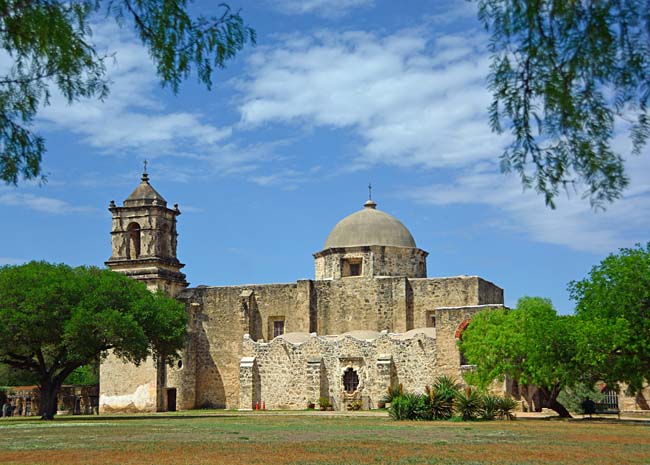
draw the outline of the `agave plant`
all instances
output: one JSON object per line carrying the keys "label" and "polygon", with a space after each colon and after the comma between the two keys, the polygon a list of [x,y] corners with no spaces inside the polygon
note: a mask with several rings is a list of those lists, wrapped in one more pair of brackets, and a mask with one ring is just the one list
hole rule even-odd
{"label": "agave plant", "polygon": [[420,410],[423,396],[417,394],[407,393],[392,398],[389,413],[390,418],[394,420],[413,420],[417,419],[417,412]]}
{"label": "agave plant", "polygon": [[470,421],[478,419],[482,414],[482,403],[480,394],[475,390],[469,387],[464,390],[459,392],[456,397],[456,411],[464,421]]}
{"label": "agave plant", "polygon": [[462,386],[458,383],[456,379],[450,376],[446,375],[440,375],[436,380],[433,387],[437,395],[442,399],[446,399],[452,403],[456,396],[459,392]]}
{"label": "agave plant", "polygon": [[488,393],[486,393],[481,396],[482,410],[481,414],[481,418],[485,420],[494,420],[497,415],[498,409],[500,403],[501,397]]}
{"label": "agave plant", "polygon": [[447,392],[444,389],[439,391],[434,388],[427,386],[426,389],[427,412],[428,419],[437,420],[446,420],[452,417],[453,413],[453,402],[454,396],[449,396]]}
{"label": "agave plant", "polygon": [[507,420],[513,420],[516,418],[514,412],[517,404],[515,400],[510,397],[502,397],[498,399],[496,414],[497,418]]}
{"label": "agave plant", "polygon": [[387,389],[386,393],[380,402],[387,404],[392,402],[394,398],[398,397],[403,395],[403,387],[401,383],[399,384],[393,384]]}

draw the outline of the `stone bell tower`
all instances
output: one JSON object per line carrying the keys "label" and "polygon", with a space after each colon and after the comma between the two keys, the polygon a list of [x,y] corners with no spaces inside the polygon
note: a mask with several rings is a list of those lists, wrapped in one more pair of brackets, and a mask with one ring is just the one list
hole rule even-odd
{"label": "stone bell tower", "polygon": [[150,290],[162,290],[170,296],[174,297],[188,285],[184,274],[179,271],[184,265],[176,258],[177,242],[176,217],[181,213],[176,203],[173,209],[168,208],[166,200],[150,185],[145,162],[145,169],[139,185],[123,203],[121,207],[111,200],[109,210],[112,214],[112,255],[105,263],[110,269],[146,283]]}

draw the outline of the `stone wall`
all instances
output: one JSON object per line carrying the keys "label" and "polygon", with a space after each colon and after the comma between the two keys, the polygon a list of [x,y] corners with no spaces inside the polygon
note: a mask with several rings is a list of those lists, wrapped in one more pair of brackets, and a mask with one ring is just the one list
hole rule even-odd
{"label": "stone wall", "polygon": [[[250,334],[253,339],[265,340],[270,338],[268,320],[274,318],[283,318],[285,322],[285,331],[309,331],[309,314],[311,294],[309,280],[288,284],[254,285],[219,287],[201,287],[184,291],[179,297],[189,305],[193,305],[196,313],[192,339],[192,350],[195,361],[194,373],[195,379],[195,407],[239,408],[239,366],[243,334]],[[175,377],[173,382],[178,383],[179,378]]]}
{"label": "stone wall", "polygon": [[100,413],[123,412],[127,413],[136,412],[154,412],[160,409],[159,403],[162,399],[157,367],[153,360],[148,359],[138,366],[123,360],[110,353],[100,366],[100,392],[99,409]]}
{"label": "stone wall", "polygon": [[437,307],[462,307],[491,304],[499,305],[503,304],[503,290],[491,283],[475,276],[457,276],[459,277],[416,279],[409,280],[413,295],[413,303],[414,327],[420,327],[429,326],[428,315],[435,315]]}
{"label": "stone wall", "polygon": [[[452,318],[442,309],[439,331],[451,334],[449,340],[442,334],[444,368],[459,374],[454,332],[466,316],[476,311],[478,301],[496,299],[503,293],[500,289],[475,277],[466,277],[410,280],[403,277],[383,277],[379,278],[350,277],[342,279],[319,281],[304,280],[288,284],[254,285],[219,287],[201,287],[184,291],[179,297],[194,309],[194,327],[190,329],[192,345],[183,356],[182,367],[167,370],[167,386],[177,388],[179,409],[194,403],[196,407],[240,408],[240,366],[243,334],[249,334],[252,341],[268,341],[273,338],[271,320],[284,319],[285,333],[299,332],[335,335],[357,330],[403,332],[427,325],[427,315],[439,312],[439,307],[453,305],[470,308],[458,310]],[[255,364],[250,366],[251,371],[257,369]],[[485,292],[490,294],[486,298],[481,294]]]}
{"label": "stone wall", "polygon": [[347,276],[346,269],[346,261],[353,261],[361,264],[361,276],[367,277],[388,276],[415,278],[426,278],[426,262],[427,252],[417,248],[378,246],[358,246],[360,247],[331,248],[314,254],[315,260],[315,280],[339,279]]}
{"label": "stone wall", "polygon": [[438,359],[437,361],[439,369],[456,377],[461,378],[463,369],[460,362],[460,353],[458,347],[458,341],[463,331],[473,316],[478,312],[487,309],[505,308],[503,305],[478,305],[476,306],[452,307],[442,307],[436,308],[436,329],[438,349]]}
{"label": "stone wall", "polygon": [[348,331],[364,329],[398,331],[405,330],[406,308],[406,278],[377,278],[350,277],[337,280],[314,282],[316,313],[317,320],[316,331],[321,334],[340,334]]}
{"label": "stone wall", "polygon": [[[431,385],[437,376],[444,373],[437,365],[435,331],[431,328],[424,328],[404,334],[361,332],[336,337],[301,334],[289,334],[275,339],[269,343],[256,342],[245,338],[241,363],[242,397],[247,400],[243,407],[248,408],[257,402],[264,403],[268,409],[304,409],[310,401],[317,404],[319,397],[327,397],[337,410],[344,409],[347,402],[361,400],[365,408],[375,408],[391,384],[402,383],[405,390],[423,393],[426,385]],[[348,367],[354,369],[360,378],[357,392],[350,394],[344,393],[343,374]]]}

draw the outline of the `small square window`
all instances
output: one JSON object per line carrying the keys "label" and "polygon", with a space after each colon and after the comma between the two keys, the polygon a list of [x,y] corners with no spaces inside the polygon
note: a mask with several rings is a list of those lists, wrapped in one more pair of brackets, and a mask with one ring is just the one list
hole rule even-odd
{"label": "small square window", "polygon": [[350,258],[348,259],[343,259],[341,265],[342,265],[341,272],[342,277],[358,276],[362,275],[362,258]]}
{"label": "small square window", "polygon": [[280,336],[284,334],[284,320],[274,320],[273,323],[273,336],[274,338]]}

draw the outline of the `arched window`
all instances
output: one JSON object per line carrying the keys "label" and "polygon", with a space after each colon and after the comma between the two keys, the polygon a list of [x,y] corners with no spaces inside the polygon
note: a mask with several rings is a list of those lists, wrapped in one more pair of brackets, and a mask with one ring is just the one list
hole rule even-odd
{"label": "arched window", "polygon": [[359,378],[357,373],[353,368],[348,368],[343,375],[343,382],[346,393],[353,393],[357,390],[359,383]]}
{"label": "arched window", "polygon": [[141,248],[141,234],[140,225],[134,222],[129,224],[127,228],[128,234],[127,251],[127,255],[129,259],[135,259],[140,256]]}

